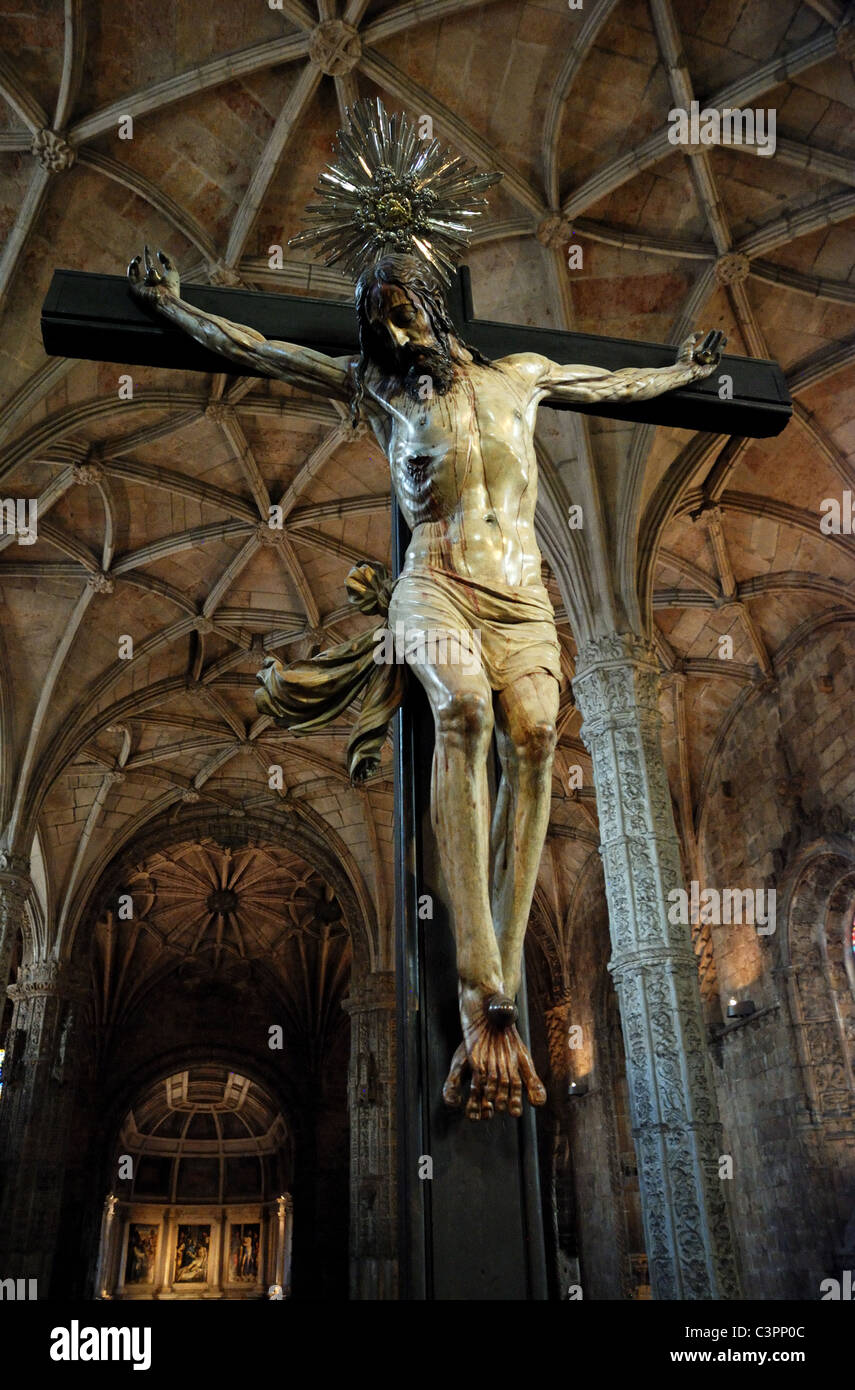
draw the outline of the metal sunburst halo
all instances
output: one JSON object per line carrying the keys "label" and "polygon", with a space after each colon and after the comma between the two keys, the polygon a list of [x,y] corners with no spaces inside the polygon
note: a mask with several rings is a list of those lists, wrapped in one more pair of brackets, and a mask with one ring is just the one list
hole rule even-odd
{"label": "metal sunburst halo", "polygon": [[289,240],[289,246],[316,246],[328,267],[339,262],[356,277],[368,264],[386,254],[413,254],[426,262],[444,281],[450,281],[456,262],[469,244],[471,224],[487,205],[487,199],[476,195],[501,179],[501,172],[478,173],[472,164],[443,147],[437,139],[421,139],[405,112],[388,116],[380,99],[362,99],[347,111],[348,129],[338,131],[338,146],[333,148],[336,159],[321,172],[315,192],[324,201],[306,206],[312,226]]}

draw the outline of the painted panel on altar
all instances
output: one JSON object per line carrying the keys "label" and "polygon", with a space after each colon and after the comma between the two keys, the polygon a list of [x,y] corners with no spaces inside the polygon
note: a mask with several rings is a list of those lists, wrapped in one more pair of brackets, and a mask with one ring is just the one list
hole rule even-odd
{"label": "painted panel on altar", "polygon": [[131,1223],[129,1227],[126,1264],[124,1281],[126,1285],[138,1285],[153,1284],[155,1276],[155,1268],[158,1245],[159,1229],[157,1225]]}
{"label": "painted panel on altar", "polygon": [[260,1222],[231,1224],[228,1272],[228,1281],[232,1283],[257,1283],[259,1279],[260,1257]]}
{"label": "painted panel on altar", "polygon": [[180,1224],[178,1228],[173,1283],[206,1283],[208,1279],[208,1262],[211,1228],[209,1224],[201,1225],[188,1225]]}

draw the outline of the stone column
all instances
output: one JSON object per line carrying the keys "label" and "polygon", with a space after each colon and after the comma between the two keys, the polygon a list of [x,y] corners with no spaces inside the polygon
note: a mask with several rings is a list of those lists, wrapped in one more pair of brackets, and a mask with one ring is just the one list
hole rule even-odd
{"label": "stone column", "polygon": [[169,1245],[169,1239],[171,1228],[171,1216],[172,1208],[168,1205],[164,1210],[161,1217],[159,1234],[158,1251],[155,1274],[155,1287],[152,1295],[152,1299],[159,1299],[166,1294],[171,1272],[170,1267],[172,1255]]}
{"label": "stone column", "polygon": [[119,1199],[111,1193],[105,1198],[95,1282],[95,1299],[108,1299],[113,1296],[108,1286],[111,1282],[112,1267],[112,1247],[116,1209]]}
{"label": "stone column", "polygon": [[11,962],[18,930],[26,927],[25,916],[25,905],[32,886],[28,873],[29,867],[28,861],[22,857],[2,851],[0,855],[0,1015],[10,980]]}
{"label": "stone column", "polygon": [[587,642],[579,651],[572,689],[584,719],[582,735],[593,761],[612,946],[611,965],[619,999],[626,1051],[631,1116],[638,1163],[644,1227],[654,1299],[723,1299],[740,1297],[729,1217],[719,1169],[721,1134],[701,1010],[697,967],[689,927],[668,922],[669,891],[683,887],[680,852],[661,744],[658,700],[659,670],[653,646],[632,634],[613,634]]}
{"label": "stone column", "polygon": [[47,1297],[59,1230],[65,1177],[68,1166],[75,1092],[80,1070],[81,1019],[88,995],[88,972],[54,960],[21,966],[18,982],[7,990],[14,1003],[8,1071],[0,1111],[0,1267],[39,1279],[39,1298]]}
{"label": "stone column", "polygon": [[397,1292],[397,1202],[395,1090],[396,1080],[395,1018],[395,978],[391,971],[368,975],[357,992],[344,1005],[351,1017],[351,1053],[349,1073],[349,1108],[351,1135],[350,1296],[355,1299],[395,1299]]}
{"label": "stone column", "polygon": [[275,1282],[281,1286],[283,1297],[291,1297],[291,1266],[293,1231],[293,1220],[294,1204],[290,1194],[285,1194],[277,1198],[278,1232],[277,1254],[275,1269]]}

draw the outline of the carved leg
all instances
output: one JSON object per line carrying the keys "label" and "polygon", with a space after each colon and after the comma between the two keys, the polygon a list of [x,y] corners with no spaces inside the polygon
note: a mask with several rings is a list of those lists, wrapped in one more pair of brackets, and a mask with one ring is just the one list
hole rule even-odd
{"label": "carved leg", "polygon": [[522,1114],[521,1093],[524,1085],[532,1104],[543,1104],[547,1096],[534,1068],[532,1059],[517,1030],[513,999],[519,991],[523,944],[550,811],[551,777],[559,690],[557,680],[547,672],[537,671],[520,679],[497,696],[497,740],[503,769],[491,831],[491,854],[493,869],[492,914],[502,961],[506,998],[489,1002],[485,1018],[475,1013],[469,1020],[473,1040],[483,1036],[488,1040],[498,1032],[496,1043],[501,1058],[497,1088],[485,1087],[485,1097],[513,1115]]}
{"label": "carved leg", "polygon": [[519,989],[524,938],[550,814],[552,768],[559,694],[557,681],[549,672],[537,671],[523,677],[497,696],[497,741],[503,770],[492,827],[491,844],[493,867],[492,911],[502,962],[503,977],[508,995],[514,997]]}
{"label": "carved leg", "polygon": [[493,726],[492,691],[484,673],[453,664],[431,663],[424,659],[423,649],[417,646],[407,660],[426,690],[434,716],[436,740],[433,768],[432,823],[452,903],[459,982],[459,1005],[464,1042],[455,1056],[443,1093],[449,1104],[460,1104],[463,1068],[469,1066],[472,1075],[467,1111],[472,1118],[489,1118],[493,1112],[493,1100],[508,1080],[503,1050],[490,1042],[500,1040],[500,1029],[488,1028],[486,1011],[489,1000],[505,998],[500,955],[493,926],[489,894],[489,797],[487,762]]}
{"label": "carved leg", "polygon": [[459,683],[449,682],[434,707],[436,734],[432,796],[433,825],[452,902],[458,967],[462,990],[483,996],[503,992],[501,964],[489,903],[489,803],[486,760],[492,733],[492,703],[485,677],[482,689],[471,678],[455,671]]}
{"label": "carved leg", "polygon": [[[468,1066],[471,1076],[466,1112],[470,1119],[489,1119],[496,1109],[521,1114],[523,1085],[533,1104],[541,1104],[546,1096],[526,1049],[514,1025],[515,1013],[512,997],[518,987],[519,961],[509,986],[503,975],[502,956],[494,929],[489,890],[490,844],[487,760],[493,728],[493,694],[484,672],[425,660],[429,642],[407,654],[410,666],[425,688],[433,710],[436,734],[432,794],[432,819],[443,870],[451,895],[459,977],[459,1004],[463,1042],[454,1057],[444,1091],[446,1101],[453,1105],[461,1103],[463,1070]],[[523,932],[531,894],[530,888],[523,913]],[[524,886],[511,897],[522,904]],[[523,831],[533,829],[525,816],[521,823]]]}

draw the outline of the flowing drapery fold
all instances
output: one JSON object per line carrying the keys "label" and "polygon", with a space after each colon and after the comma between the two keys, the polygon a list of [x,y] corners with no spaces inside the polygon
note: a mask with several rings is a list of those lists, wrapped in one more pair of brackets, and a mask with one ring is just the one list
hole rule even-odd
{"label": "flowing drapery fold", "polygon": [[[390,720],[401,703],[406,689],[406,666],[395,662],[378,663],[374,658],[381,629],[372,628],[312,658],[283,665],[277,658],[269,657],[257,677],[262,687],[254,692],[259,713],[271,716],[275,724],[297,734],[312,732],[333,722],[362,694],[361,707],[347,745],[347,767],[352,781],[361,782],[379,768],[380,753]],[[363,563],[350,571],[345,582],[349,601],[363,613],[387,615],[393,584],[384,566]]]}

